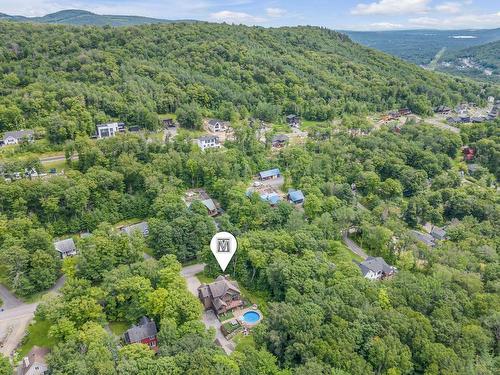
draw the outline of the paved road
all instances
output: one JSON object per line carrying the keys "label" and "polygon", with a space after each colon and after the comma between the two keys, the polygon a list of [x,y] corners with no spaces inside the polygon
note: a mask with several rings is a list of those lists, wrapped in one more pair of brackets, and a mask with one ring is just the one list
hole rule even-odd
{"label": "paved road", "polygon": [[366,259],[368,256],[364,250],[362,248],[349,238],[347,234],[343,234],[343,241],[346,246],[354,253],[364,259]]}
{"label": "paved road", "polygon": [[[202,320],[207,328],[214,328],[216,333],[216,339],[226,353],[227,354],[231,354],[235,348],[235,344],[231,341],[226,339],[222,333],[220,329],[221,325],[215,314],[212,310],[208,310],[203,312]],[[196,276],[196,274],[203,271],[206,265],[207,264],[197,264],[185,267],[181,270],[181,274],[186,280],[189,291],[198,298],[198,293],[197,289],[201,284],[199,280]]]}
{"label": "paved road", "polygon": [[[45,157],[39,159],[42,164],[47,163],[62,161],[66,161],[66,158],[64,154],[60,155],[56,155],[47,157]],[[75,155],[70,159],[74,160],[78,160],[78,156],[76,155]]]}
{"label": "paved road", "polygon": [[23,302],[21,301],[10,292],[5,286],[0,284],[0,298],[2,299],[3,303],[1,307],[4,309],[11,309],[19,306],[23,304]]}
{"label": "paved road", "polygon": [[[33,318],[39,302],[29,304],[25,303],[18,299],[4,286],[0,284],[0,295],[4,303],[2,307],[4,310],[0,312],[0,351],[4,356],[11,356],[25,335],[26,329]],[[56,282],[53,287],[49,289],[48,293],[58,293],[65,282],[66,278],[62,275]]]}

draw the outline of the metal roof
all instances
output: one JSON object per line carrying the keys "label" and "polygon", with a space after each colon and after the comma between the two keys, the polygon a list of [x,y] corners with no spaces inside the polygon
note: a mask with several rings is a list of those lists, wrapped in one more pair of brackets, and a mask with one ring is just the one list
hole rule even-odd
{"label": "metal roof", "polygon": [[73,238],[69,238],[64,240],[54,242],[54,245],[57,251],[64,254],[70,253],[76,251],[76,246],[74,242]]}
{"label": "metal roof", "polygon": [[277,168],[269,170],[259,172],[260,179],[261,178],[267,178],[275,176],[279,176],[280,174],[280,170]]}
{"label": "metal roof", "polygon": [[305,199],[303,194],[301,190],[289,190],[288,195],[289,193],[289,197],[292,202],[299,202],[304,200]]}

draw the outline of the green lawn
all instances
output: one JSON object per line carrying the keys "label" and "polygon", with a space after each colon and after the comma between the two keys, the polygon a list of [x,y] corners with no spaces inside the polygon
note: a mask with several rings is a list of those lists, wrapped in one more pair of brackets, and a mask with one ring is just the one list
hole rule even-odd
{"label": "green lawn", "polygon": [[48,321],[40,320],[34,323],[28,327],[28,333],[18,351],[18,357],[23,358],[35,345],[41,347],[52,348],[57,342],[56,340],[48,336],[48,332],[50,327],[50,323]]}
{"label": "green lawn", "polygon": [[110,322],[109,325],[111,332],[116,336],[120,336],[129,328],[129,324],[125,322]]}
{"label": "green lawn", "polygon": [[306,120],[302,120],[300,124],[300,129],[303,131],[305,131],[314,126],[319,126],[323,127],[330,124],[328,122],[310,121]]}
{"label": "green lawn", "polygon": [[245,350],[243,349],[250,348],[255,348],[255,344],[254,339],[252,335],[248,335],[246,336],[241,333],[236,335],[233,339],[233,340],[236,344],[236,346],[235,350],[241,352]]}
{"label": "green lawn", "polygon": [[220,314],[219,316],[219,320],[222,321],[220,322],[225,321],[234,317],[234,314],[230,311],[224,314]]}
{"label": "green lawn", "polygon": [[214,278],[211,277],[206,275],[204,271],[201,272],[196,274],[196,276],[202,284],[206,284],[210,283],[214,281]]}
{"label": "green lawn", "polygon": [[169,118],[176,120],[176,116],[175,113],[168,113],[164,114],[158,114],[159,119],[161,120],[166,119],[171,119]]}

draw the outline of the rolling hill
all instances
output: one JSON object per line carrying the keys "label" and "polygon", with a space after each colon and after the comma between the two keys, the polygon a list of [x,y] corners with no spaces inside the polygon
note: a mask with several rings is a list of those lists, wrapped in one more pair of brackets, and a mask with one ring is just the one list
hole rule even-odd
{"label": "rolling hill", "polygon": [[407,106],[421,114],[431,113],[434,106],[443,104],[450,105],[462,101],[480,103],[485,92],[481,86],[452,77],[428,71],[394,57],[352,42],[346,35],[318,27],[286,27],[273,29],[222,24],[190,23],[161,24],[113,28],[42,25],[30,23],[0,22],[0,70],[4,73],[0,83],[0,107],[8,108],[4,112],[24,126],[61,127],[53,130],[63,138],[67,136],[66,127],[74,134],[79,129],[91,129],[93,123],[113,118],[144,126],[153,126],[156,113],[170,113],[185,105],[195,105],[206,114],[216,114],[224,117],[253,115],[271,121],[280,121],[284,113],[298,113],[308,120],[323,120],[350,114],[362,114]]}
{"label": "rolling hill", "polygon": [[500,28],[495,29],[475,30],[417,30],[395,31],[370,31],[366,32],[350,31],[344,31],[353,40],[363,45],[377,49],[401,58],[407,61],[424,66],[429,64],[440,50],[455,51],[500,40]]}
{"label": "rolling hill", "polygon": [[79,25],[91,25],[102,26],[106,25],[115,26],[125,26],[160,23],[189,22],[196,22],[192,20],[168,20],[137,16],[117,15],[101,15],[82,10],[64,10],[49,14],[42,17],[35,17],[13,16],[0,13],[0,20],[8,20],[20,22],[30,22],[54,24]]}
{"label": "rolling hill", "polygon": [[500,82],[500,41],[494,42],[472,47],[457,51],[450,51],[444,54],[437,64],[437,69],[448,73],[460,75],[482,80]]}

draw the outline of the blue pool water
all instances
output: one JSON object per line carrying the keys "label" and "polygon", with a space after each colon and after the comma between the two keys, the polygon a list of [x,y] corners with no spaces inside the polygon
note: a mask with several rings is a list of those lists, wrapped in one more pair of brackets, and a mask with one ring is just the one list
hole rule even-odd
{"label": "blue pool water", "polygon": [[244,314],[242,318],[243,321],[250,324],[253,324],[259,321],[261,317],[260,318],[260,314],[254,311],[249,311],[245,313]]}

